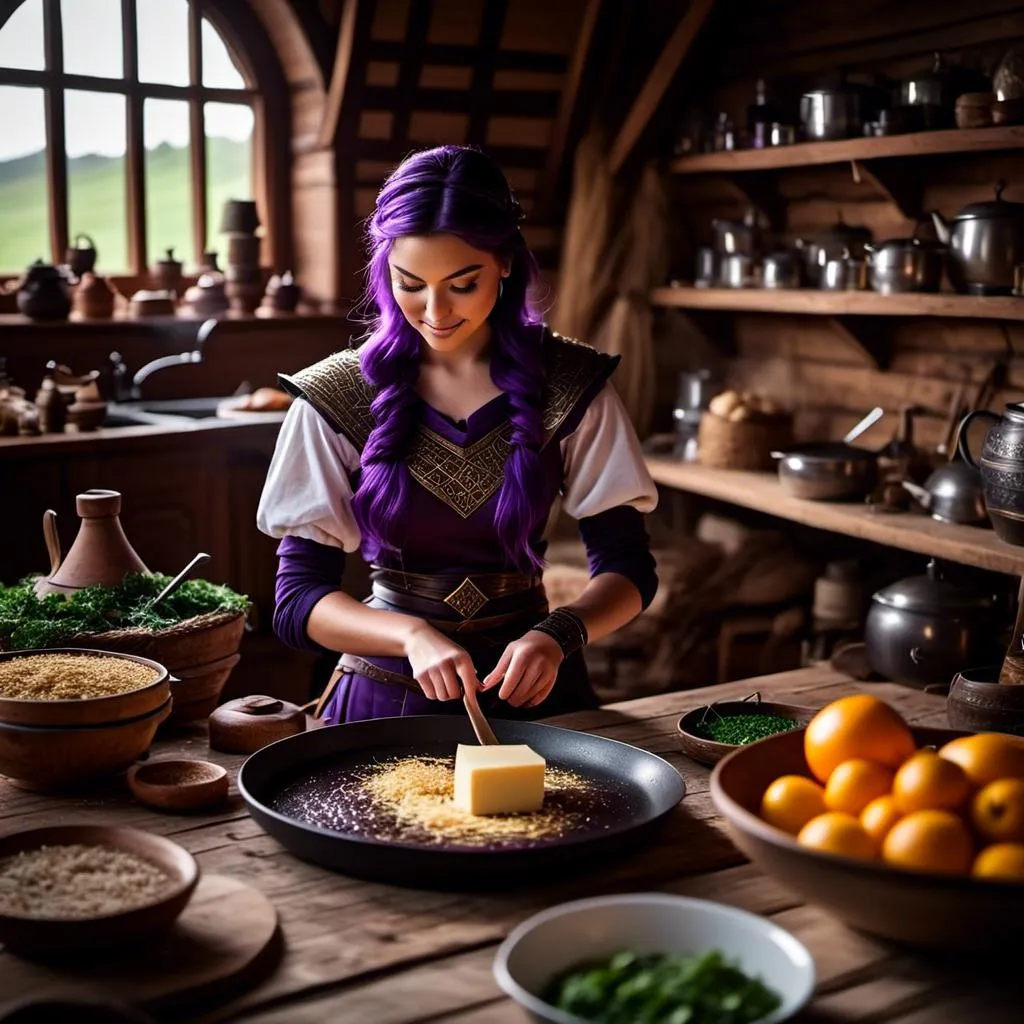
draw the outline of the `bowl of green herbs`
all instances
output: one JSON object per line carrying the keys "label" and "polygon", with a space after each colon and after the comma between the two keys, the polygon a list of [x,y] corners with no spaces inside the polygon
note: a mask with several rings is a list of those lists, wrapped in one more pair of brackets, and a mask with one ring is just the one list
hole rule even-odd
{"label": "bowl of green herbs", "polygon": [[809,951],[790,933],[756,914],[714,902],[662,893],[635,893],[572,901],[538,913],[515,928],[498,949],[493,969],[498,985],[537,1021],[559,1024],[770,1024],[791,1018],[809,1001],[815,985],[815,966]]}
{"label": "bowl of green herbs", "polygon": [[805,706],[760,700],[760,692],[754,692],[741,700],[716,702],[699,706],[685,713],[677,724],[680,747],[684,754],[702,764],[710,767],[735,750],[770,736],[806,726],[818,709]]}

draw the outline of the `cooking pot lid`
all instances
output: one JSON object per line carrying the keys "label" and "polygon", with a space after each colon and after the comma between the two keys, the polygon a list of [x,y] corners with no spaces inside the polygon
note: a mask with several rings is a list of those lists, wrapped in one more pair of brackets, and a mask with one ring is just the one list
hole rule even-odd
{"label": "cooking pot lid", "polygon": [[995,187],[996,196],[994,200],[983,201],[970,204],[960,211],[954,219],[958,221],[974,219],[1017,218],[1024,216],[1024,203],[1014,202],[1004,200],[1000,197],[1004,187],[1001,183]]}
{"label": "cooking pot lid", "polygon": [[880,604],[910,611],[932,614],[959,611],[977,611],[991,609],[994,603],[991,596],[976,593],[941,578],[941,568],[933,561],[928,564],[926,574],[900,580],[874,593],[873,600]]}

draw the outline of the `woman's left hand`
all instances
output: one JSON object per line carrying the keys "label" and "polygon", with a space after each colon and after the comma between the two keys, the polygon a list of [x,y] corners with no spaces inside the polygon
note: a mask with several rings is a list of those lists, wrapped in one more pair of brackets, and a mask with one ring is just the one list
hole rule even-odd
{"label": "woman's left hand", "polygon": [[532,630],[508,645],[495,667],[482,681],[482,689],[489,690],[500,683],[499,697],[515,707],[535,707],[546,699],[554,686],[563,655],[558,643],[547,634]]}

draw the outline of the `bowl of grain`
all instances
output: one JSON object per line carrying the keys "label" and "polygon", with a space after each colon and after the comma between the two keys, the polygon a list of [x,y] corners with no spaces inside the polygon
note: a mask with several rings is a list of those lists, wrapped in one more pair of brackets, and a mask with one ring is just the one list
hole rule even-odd
{"label": "bowl of grain", "polygon": [[188,851],[164,837],[133,828],[95,825],[67,825],[34,829],[0,837],[0,941],[14,953],[45,957],[107,949],[155,937],[170,927],[186,906],[199,880],[199,865]]}
{"label": "bowl of grain", "polygon": [[0,724],[54,727],[96,725],[129,720],[151,713],[167,701],[171,693],[169,673],[163,665],[143,657],[84,648],[63,648],[19,651],[0,653]]}

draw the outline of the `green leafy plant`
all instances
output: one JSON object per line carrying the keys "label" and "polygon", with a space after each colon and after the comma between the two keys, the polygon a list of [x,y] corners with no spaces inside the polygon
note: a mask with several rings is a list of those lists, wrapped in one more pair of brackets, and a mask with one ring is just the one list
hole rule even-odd
{"label": "green leafy plant", "polygon": [[696,955],[676,954],[641,954],[626,950],[599,961],[578,966],[557,978],[545,996],[547,1001],[561,1010],[597,1024],[752,1024],[768,1015],[782,1003],[779,996],[756,978],[751,978],[717,951]]}
{"label": "green leafy plant", "polygon": [[157,632],[199,615],[215,612],[245,612],[249,605],[248,598],[225,586],[202,580],[188,580],[154,610],[151,603],[173,577],[162,574],[130,574],[114,587],[96,585],[84,588],[68,598],[58,594],[49,594],[40,599],[33,592],[34,578],[28,578],[12,586],[0,586],[0,647],[11,649],[45,648],[59,646],[77,635],[132,628]]}

